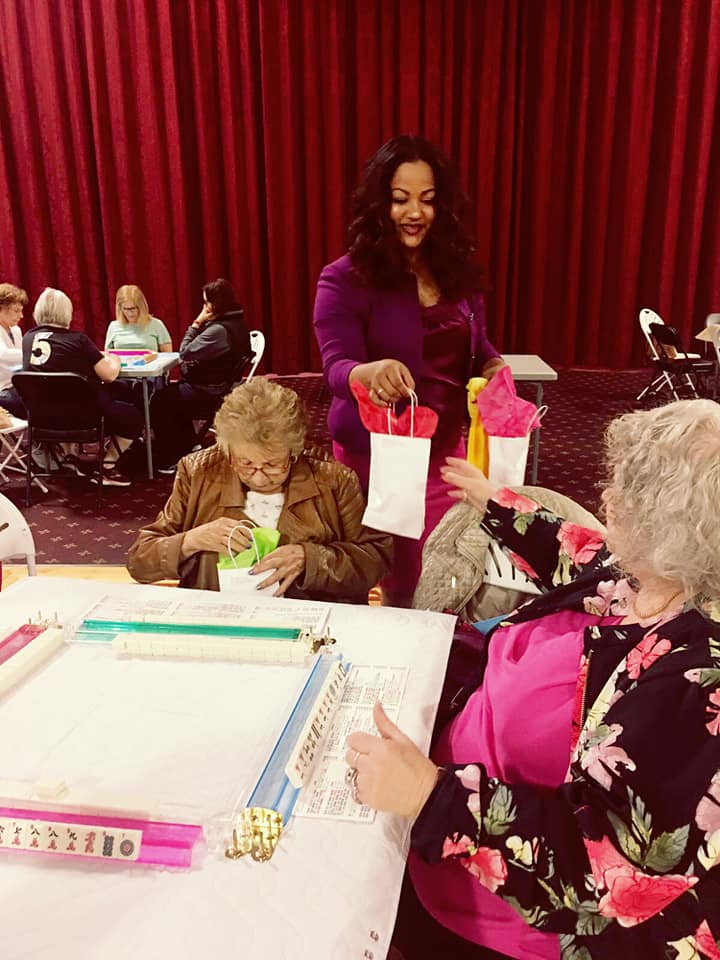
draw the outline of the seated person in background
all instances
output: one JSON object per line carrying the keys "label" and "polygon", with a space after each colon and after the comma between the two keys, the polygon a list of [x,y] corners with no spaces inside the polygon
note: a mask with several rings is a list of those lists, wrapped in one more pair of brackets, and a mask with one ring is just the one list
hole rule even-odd
{"label": "seated person in background", "polygon": [[491,633],[482,685],[471,683],[455,698],[466,704],[442,733],[429,761],[376,705],[375,716],[380,738],[357,732],[348,737],[349,779],[359,802],[414,818],[408,874],[394,941],[406,960],[424,956],[544,958],[643,959],[718,957],[720,926],[720,541],[716,506],[720,499],[720,406],[703,398],[621,416],[607,428],[609,484],[603,495],[608,536],[559,520],[530,499],[496,487],[470,464],[450,459],[444,473],[456,496],[486,512],[482,523],[545,592],[511,614]]}
{"label": "seated person in background", "polygon": [[178,460],[193,449],[197,441],[193,420],[212,416],[235,381],[240,361],[250,353],[249,337],[243,319],[243,311],[229,282],[223,279],[218,279],[203,286],[203,308],[186,332],[179,349],[182,379],[154,395],[151,406],[151,418],[155,439],[155,449],[160,472],[173,472]]}
{"label": "seated person in background", "polygon": [[148,350],[154,352],[170,352],[172,348],[171,337],[163,322],[150,314],[146,298],[138,286],[130,284],[121,286],[116,293],[116,319],[110,323],[106,334],[105,349],[126,350]]}
{"label": "seated person in background", "polygon": [[[148,350],[156,353],[172,351],[172,344],[170,335],[162,320],[150,315],[146,297],[137,285],[122,285],[116,293],[116,319],[109,324],[105,342],[105,350]],[[144,412],[144,396],[141,381],[137,379],[118,379],[107,387],[112,398],[134,404]],[[105,454],[105,465],[113,467],[124,449],[124,445],[109,444]],[[150,384],[154,390],[161,390],[165,385],[164,377],[155,377]]]}
{"label": "seated person in background", "polygon": [[9,283],[0,283],[0,406],[16,417],[25,419],[26,411],[21,399],[11,382],[12,374],[22,365],[22,334],[19,325],[23,317],[23,308],[29,302],[25,291]]}
{"label": "seated person in background", "polygon": [[[140,433],[143,425],[142,416],[135,406],[112,397],[102,386],[115,380],[120,370],[120,359],[116,356],[103,354],[84,332],[70,330],[73,310],[72,303],[64,292],[47,287],[38,298],[33,313],[36,326],[28,331],[22,338],[23,370],[43,372],[74,372],[97,384],[99,401],[105,420],[105,434],[114,435],[120,446],[127,447]],[[105,471],[103,482],[108,485],[127,486],[130,482],[113,468]],[[62,407],[62,396],[58,396],[57,405]]]}
{"label": "seated person in background", "polygon": [[214,421],[218,444],[181,459],[169,500],[153,524],[141,530],[128,555],[128,570],[141,583],[179,577],[181,586],[218,590],[217,563],[219,554],[227,554],[229,535],[235,552],[248,548],[251,539],[247,529],[233,529],[239,521],[250,519],[259,526],[277,529],[281,534],[279,546],[254,567],[259,587],[277,584],[276,595],[350,602],[367,603],[368,591],[377,584],[389,567],[393,538],[362,526],[361,519],[365,506],[357,477],[350,469],[315,452],[304,452],[306,425],[301,401],[296,392],[260,377],[235,388],[225,399]]}

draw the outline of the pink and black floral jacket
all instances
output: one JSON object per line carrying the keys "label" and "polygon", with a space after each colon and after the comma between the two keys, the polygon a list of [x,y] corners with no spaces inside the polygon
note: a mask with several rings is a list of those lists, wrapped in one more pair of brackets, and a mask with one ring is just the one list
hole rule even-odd
{"label": "pink and black floral jacket", "polygon": [[[563,960],[720,958],[720,603],[694,600],[650,624],[592,626],[586,629],[576,697],[572,756],[565,784],[554,790],[488,778],[481,763],[447,769],[413,827],[412,847],[429,862],[454,857],[482,883],[510,903],[531,926],[559,933]],[[613,564],[600,534],[559,519],[528,499],[503,489],[489,505],[483,523],[546,592],[511,614],[506,623],[519,623],[561,610],[579,610],[608,615],[623,614],[631,587]]]}

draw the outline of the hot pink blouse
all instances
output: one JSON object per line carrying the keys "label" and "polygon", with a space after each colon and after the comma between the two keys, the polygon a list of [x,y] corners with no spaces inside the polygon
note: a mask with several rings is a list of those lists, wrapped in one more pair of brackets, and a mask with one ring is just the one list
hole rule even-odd
{"label": "hot pink blouse", "polygon": [[[554,787],[563,783],[569,765],[572,712],[585,627],[601,623],[605,625],[620,622],[620,617],[598,617],[583,612],[565,611],[498,630],[492,637],[483,685],[470,697],[465,707],[441,735],[432,757],[438,764],[483,762],[489,775],[510,783],[528,783]],[[527,925],[511,906],[485,888],[457,862],[447,859],[431,866],[412,853],[408,865],[416,893],[426,909],[437,921],[463,938],[522,960],[560,960],[558,935],[542,933]]]}

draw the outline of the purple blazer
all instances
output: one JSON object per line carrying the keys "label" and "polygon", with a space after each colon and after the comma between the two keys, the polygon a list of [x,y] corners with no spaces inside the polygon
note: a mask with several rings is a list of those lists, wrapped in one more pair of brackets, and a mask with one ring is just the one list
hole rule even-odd
{"label": "purple blazer", "polygon": [[[369,434],[362,424],[348,384],[349,373],[356,364],[387,358],[397,359],[407,366],[416,382],[420,381],[423,371],[423,326],[415,279],[411,275],[400,289],[378,290],[369,287],[358,277],[347,254],[323,268],[317,286],[314,314],[314,327],[321,354],[325,380],[332,394],[328,425],[332,440],[355,452],[369,451]],[[477,293],[467,297],[471,328],[471,349],[467,365],[467,377],[479,375],[487,361],[500,355],[487,338],[483,294]]]}

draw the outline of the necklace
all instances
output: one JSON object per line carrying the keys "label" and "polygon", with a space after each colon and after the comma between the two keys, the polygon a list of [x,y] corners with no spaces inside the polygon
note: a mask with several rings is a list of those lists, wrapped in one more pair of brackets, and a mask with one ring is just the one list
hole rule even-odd
{"label": "necklace", "polygon": [[657,616],[668,608],[676,598],[680,597],[685,591],[682,589],[675,593],[658,608],[654,610],[646,612],[641,611],[637,602],[638,593],[634,595],[632,601],[632,608],[634,613],[638,616],[640,620],[646,620]]}

